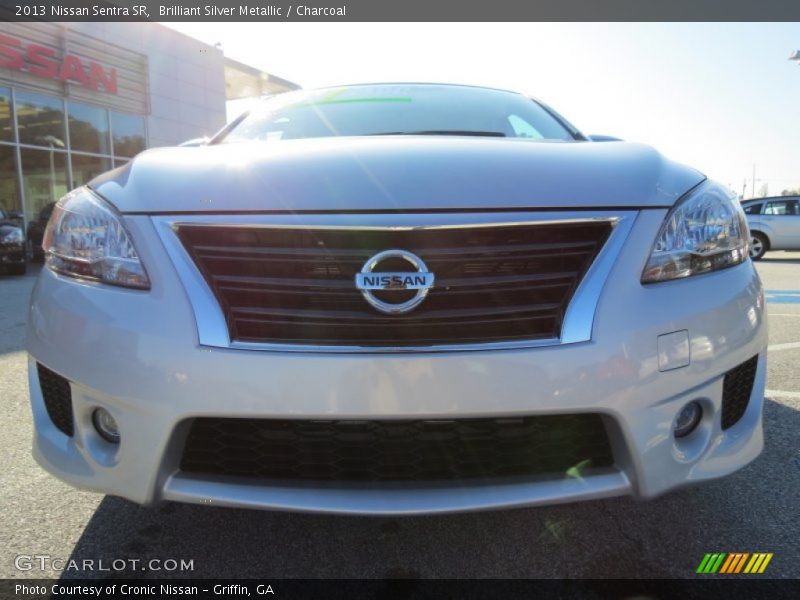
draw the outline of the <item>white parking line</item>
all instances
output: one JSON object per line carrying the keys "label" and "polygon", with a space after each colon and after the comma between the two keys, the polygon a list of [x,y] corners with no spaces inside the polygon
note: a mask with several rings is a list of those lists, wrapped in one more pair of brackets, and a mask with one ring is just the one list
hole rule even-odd
{"label": "white parking line", "polygon": [[768,346],[768,351],[772,352],[776,351],[793,349],[800,348],[800,342],[789,342],[787,343],[776,344]]}
{"label": "white parking line", "polygon": [[771,317],[777,316],[778,317],[795,317],[800,318],[800,313],[768,313],[768,316]]}
{"label": "white parking line", "polygon": [[765,396],[772,397],[780,397],[796,399],[800,399],[800,392],[785,391],[777,390],[765,389]]}

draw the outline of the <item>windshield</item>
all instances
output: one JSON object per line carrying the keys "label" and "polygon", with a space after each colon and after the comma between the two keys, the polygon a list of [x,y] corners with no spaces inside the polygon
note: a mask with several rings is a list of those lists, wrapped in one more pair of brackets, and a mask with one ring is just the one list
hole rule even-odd
{"label": "windshield", "polygon": [[434,85],[366,85],[287,93],[271,98],[213,142],[235,142],[253,140],[278,140],[344,136],[389,135],[465,135],[518,138],[537,140],[574,140],[573,135],[544,108],[532,100],[516,93],[480,88]]}

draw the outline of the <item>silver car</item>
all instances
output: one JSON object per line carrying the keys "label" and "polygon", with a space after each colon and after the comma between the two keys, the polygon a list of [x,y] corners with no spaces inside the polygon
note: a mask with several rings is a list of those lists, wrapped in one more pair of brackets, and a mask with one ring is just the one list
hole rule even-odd
{"label": "silver car", "polygon": [[165,500],[211,505],[364,514],[415,514],[536,505],[623,495],[650,498],[675,488],[728,475],[761,453],[767,334],[764,291],[747,252],[749,233],[739,202],[724,187],[640,144],[591,140],[546,106],[518,93],[453,85],[381,84],[296,92],[271,99],[203,145],[151,150],[63,197],[52,214],[44,239],[46,260],[31,301],[28,345],[36,459],[44,468],[71,484],[150,505]]}
{"label": "silver car", "polygon": [[800,197],[787,196],[753,199],[742,203],[743,208],[746,215],[751,234],[750,255],[753,260],[760,260],[768,250],[800,250]]}

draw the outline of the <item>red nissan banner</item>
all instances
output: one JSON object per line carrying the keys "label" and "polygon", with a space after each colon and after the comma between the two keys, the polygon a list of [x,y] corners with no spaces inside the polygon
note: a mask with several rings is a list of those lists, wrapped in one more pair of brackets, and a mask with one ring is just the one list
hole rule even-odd
{"label": "red nissan banner", "polygon": [[0,68],[5,68],[27,72],[33,75],[76,83],[94,90],[103,91],[113,94],[117,94],[117,71],[113,68],[106,69],[99,62],[84,60],[73,54],[67,54],[61,59],[57,59],[55,49],[32,43],[26,43],[20,39],[6,35],[0,33]]}

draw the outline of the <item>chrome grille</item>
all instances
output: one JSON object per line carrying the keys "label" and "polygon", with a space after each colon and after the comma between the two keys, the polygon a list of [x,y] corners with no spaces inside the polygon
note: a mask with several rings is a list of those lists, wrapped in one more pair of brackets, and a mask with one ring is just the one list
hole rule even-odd
{"label": "chrome grille", "polygon": [[[175,225],[178,236],[210,286],[226,318],[231,341],[330,346],[398,347],[548,339],[559,338],[564,315],[573,293],[610,234],[612,226],[607,220],[421,229],[357,229],[257,227],[187,223]],[[406,315],[387,315],[374,311],[354,285],[355,275],[374,253],[393,248],[406,249],[421,257],[436,276],[436,286],[421,305]]]}

